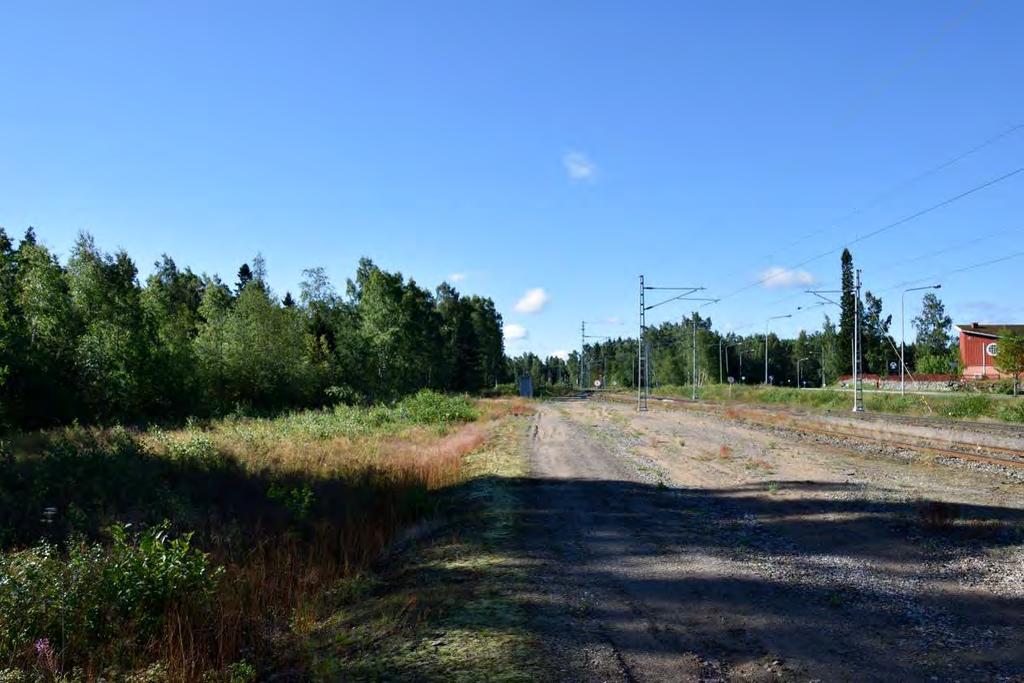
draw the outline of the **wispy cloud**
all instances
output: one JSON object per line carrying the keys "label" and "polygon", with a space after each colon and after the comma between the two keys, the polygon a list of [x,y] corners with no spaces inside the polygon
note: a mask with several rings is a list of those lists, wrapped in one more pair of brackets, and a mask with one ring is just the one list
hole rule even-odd
{"label": "wispy cloud", "polygon": [[605,319],[604,322],[608,324],[615,325],[621,325],[624,323],[620,317],[612,316]]}
{"label": "wispy cloud", "polygon": [[459,283],[464,281],[467,277],[466,273],[459,272],[450,274],[449,279],[454,283]]}
{"label": "wispy cloud", "polygon": [[812,274],[803,270],[792,270],[779,266],[773,266],[762,272],[760,277],[762,286],[766,288],[787,288],[799,286],[806,286],[814,284],[816,280]]}
{"label": "wispy cloud", "polygon": [[571,353],[567,350],[561,349],[557,349],[559,350],[552,351],[550,355],[558,358],[564,361],[567,361]]}
{"label": "wispy cloud", "polygon": [[562,159],[563,165],[568,176],[572,180],[576,181],[593,180],[597,172],[597,166],[587,155],[581,152],[571,151],[564,154]]}
{"label": "wispy cloud", "polygon": [[526,339],[528,336],[528,332],[526,328],[518,324],[512,323],[504,326],[504,333],[505,339],[510,341]]}
{"label": "wispy cloud", "polygon": [[536,313],[542,310],[549,301],[549,296],[543,288],[535,288],[527,291],[517,302],[514,307],[514,310],[519,313],[530,314]]}

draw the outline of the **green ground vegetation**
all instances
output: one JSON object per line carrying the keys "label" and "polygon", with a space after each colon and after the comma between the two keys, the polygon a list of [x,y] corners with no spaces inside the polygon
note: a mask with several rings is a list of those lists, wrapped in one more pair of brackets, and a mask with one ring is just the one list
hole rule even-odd
{"label": "green ground vegetation", "polygon": [[[944,417],[955,419],[989,419],[1015,423],[1024,423],[1024,400],[997,394],[951,393],[947,396],[941,395],[908,394],[903,396],[896,393],[865,391],[864,396],[865,409],[869,411],[905,415]],[[850,410],[853,398],[851,391],[750,386],[707,385],[700,388],[698,395],[703,400],[740,402],[771,405],[790,405],[819,410]],[[692,392],[690,386],[660,386],[652,394],[689,398]]]}
{"label": "green ground vegetation", "polygon": [[[423,391],[389,406],[303,411],[272,418],[234,418],[197,422],[177,430],[69,427],[8,437],[0,446],[0,669],[8,680],[253,680],[282,669],[308,673],[333,666],[362,666],[350,655],[338,655],[332,664],[304,644],[335,595],[356,593],[403,530],[431,519],[465,514],[473,505],[480,510],[477,535],[437,545],[433,561],[439,567],[456,555],[486,565],[486,539],[501,530],[503,487],[490,481],[516,462],[512,442],[498,440],[511,414],[528,410],[514,400],[475,401]],[[390,586],[391,574],[383,575],[373,585]],[[348,597],[347,608],[362,609]]]}

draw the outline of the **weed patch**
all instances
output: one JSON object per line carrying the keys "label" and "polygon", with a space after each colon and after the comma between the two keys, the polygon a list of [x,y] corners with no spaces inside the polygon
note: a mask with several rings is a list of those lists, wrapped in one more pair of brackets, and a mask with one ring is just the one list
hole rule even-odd
{"label": "weed patch", "polygon": [[[294,643],[316,627],[324,595],[352,601],[368,589],[362,578],[400,530],[452,503],[446,492],[470,479],[489,432],[475,420],[483,413],[515,414],[523,404],[515,401],[496,407],[424,391],[393,406],[308,411],[269,419],[232,418],[175,431],[68,428],[22,436],[5,442],[0,473],[0,665],[56,680],[62,676],[119,679],[145,671],[168,680],[257,680],[272,668],[307,669],[308,663]],[[404,614],[417,614],[414,604]]]}

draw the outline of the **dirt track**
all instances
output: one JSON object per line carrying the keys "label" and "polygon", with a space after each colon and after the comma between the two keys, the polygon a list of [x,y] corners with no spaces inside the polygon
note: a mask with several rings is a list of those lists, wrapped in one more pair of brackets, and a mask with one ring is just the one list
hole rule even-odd
{"label": "dirt track", "polygon": [[947,466],[901,453],[874,453],[842,444],[791,438],[773,429],[700,413],[657,409],[638,415],[627,405],[593,401],[572,401],[542,405],[531,434],[533,476],[526,490],[526,552],[536,567],[531,595],[535,627],[541,632],[559,679],[626,681],[809,680],[833,681],[1024,680],[1024,482],[1010,474]]}

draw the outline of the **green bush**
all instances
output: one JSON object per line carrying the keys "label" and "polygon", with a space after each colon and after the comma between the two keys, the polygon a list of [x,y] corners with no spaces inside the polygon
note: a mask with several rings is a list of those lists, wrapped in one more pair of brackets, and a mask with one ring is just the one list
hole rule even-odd
{"label": "green bush", "polygon": [[1024,423],[1024,398],[1013,399],[1000,401],[996,413],[999,419],[1010,422]]}
{"label": "green bush", "polygon": [[307,519],[314,503],[315,495],[311,487],[307,484],[294,487],[288,487],[274,483],[269,487],[267,495],[269,499],[284,505],[295,518],[300,521]]}
{"label": "green bush", "polygon": [[423,390],[400,401],[396,407],[399,415],[404,419],[417,424],[430,425],[442,425],[458,422],[467,422],[475,420],[478,416],[477,411],[469,400],[463,396],[451,396],[428,390]]}
{"label": "green bush", "polygon": [[481,396],[489,398],[518,396],[519,392],[517,384],[513,383],[496,384],[493,388],[488,388],[481,390]]}
{"label": "green bush", "polygon": [[943,407],[945,411],[949,416],[961,418],[974,418],[990,414],[993,407],[991,398],[986,395],[972,395],[968,396],[959,396],[948,401]]}
{"label": "green bush", "polygon": [[219,451],[216,445],[205,433],[192,433],[182,440],[166,440],[165,445],[167,455],[174,461],[180,464],[206,470],[220,469],[226,465],[227,460]]}
{"label": "green bush", "polygon": [[164,525],[133,535],[125,524],[111,528],[112,544],[108,547],[74,539],[63,553],[55,545],[43,543],[23,551],[0,554],[0,663],[12,664],[31,656],[34,643],[48,642],[71,663],[87,661],[100,646],[113,647],[125,655],[144,647],[160,635],[170,610],[176,607],[193,614],[209,608],[223,570],[210,564],[208,557],[191,547],[190,535],[171,539]]}

